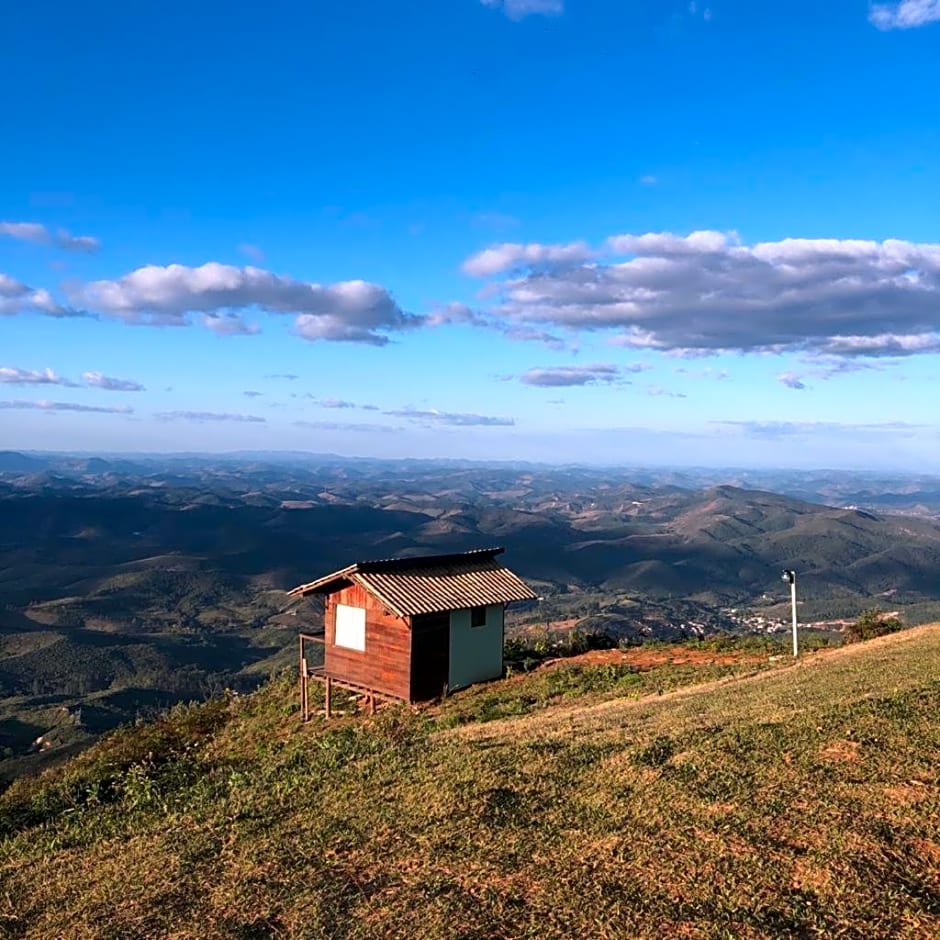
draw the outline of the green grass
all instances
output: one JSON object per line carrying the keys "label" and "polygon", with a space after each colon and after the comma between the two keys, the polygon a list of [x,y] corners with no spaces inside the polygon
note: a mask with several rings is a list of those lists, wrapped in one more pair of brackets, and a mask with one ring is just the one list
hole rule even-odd
{"label": "green grass", "polygon": [[808,657],[795,667],[783,660],[708,666],[663,664],[638,673],[566,663],[455,696],[437,708],[389,707],[377,715],[298,724],[295,683],[281,678],[258,693],[175,710],[155,723],[116,732],[82,755],[39,778],[18,780],[0,799],[0,935],[11,937],[337,938],[760,937],[930,938],[940,933],[940,630],[935,626]]}
{"label": "green grass", "polygon": [[523,716],[565,701],[576,701],[582,704],[616,697],[637,698],[644,695],[661,694],[694,682],[702,682],[756,671],[766,664],[730,663],[707,665],[679,665],[642,670],[628,663],[609,663],[592,667],[574,663],[559,663],[557,668],[538,671],[517,682],[494,683],[472,688],[448,701],[441,710],[440,725],[446,727],[472,722],[485,722],[503,718]]}

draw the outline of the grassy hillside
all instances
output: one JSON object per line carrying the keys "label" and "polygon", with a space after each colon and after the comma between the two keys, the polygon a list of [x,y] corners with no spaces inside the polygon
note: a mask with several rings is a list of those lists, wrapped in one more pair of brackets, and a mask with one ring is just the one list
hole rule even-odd
{"label": "grassy hillside", "polygon": [[116,732],[73,761],[37,779],[17,781],[0,799],[0,932],[9,937],[339,938],[746,937],[937,937],[940,922],[940,626],[810,656],[797,665],[759,650],[709,647],[599,652],[466,693],[418,713],[394,707],[377,715],[298,725],[292,682],[277,682],[252,695],[180,709],[157,723]]}

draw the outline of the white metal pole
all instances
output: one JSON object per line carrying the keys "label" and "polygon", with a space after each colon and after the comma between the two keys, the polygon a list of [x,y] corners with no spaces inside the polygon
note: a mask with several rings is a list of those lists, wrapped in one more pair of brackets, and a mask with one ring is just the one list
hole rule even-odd
{"label": "white metal pole", "polygon": [[799,656],[798,643],[798,634],[796,585],[796,577],[795,572],[792,574],[791,589],[792,617],[793,651],[793,655],[795,658]]}

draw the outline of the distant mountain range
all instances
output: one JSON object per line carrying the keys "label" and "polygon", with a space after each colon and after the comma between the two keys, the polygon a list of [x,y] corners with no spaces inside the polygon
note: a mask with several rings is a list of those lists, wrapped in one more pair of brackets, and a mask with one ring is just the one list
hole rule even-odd
{"label": "distant mountain range", "polygon": [[[49,455],[0,452],[0,748],[7,748],[8,775],[40,759],[26,753],[40,734],[55,748],[79,747],[104,728],[151,708],[228,686],[247,687],[292,660],[294,635],[304,616],[289,608],[282,590],[355,560],[503,545],[508,563],[533,583],[546,600],[530,619],[599,622],[658,636],[688,621],[711,627],[733,627],[728,608],[767,609],[784,598],[780,569],[798,569],[804,619],[842,616],[879,603],[908,612],[908,620],[930,619],[940,602],[940,527],[932,515],[940,504],[937,479],[729,471],[724,485],[716,470],[610,470],[418,461],[358,461],[312,455],[199,457]],[[776,481],[789,495],[752,488]],[[815,502],[826,492],[835,506]],[[885,514],[886,504],[907,514]]]}

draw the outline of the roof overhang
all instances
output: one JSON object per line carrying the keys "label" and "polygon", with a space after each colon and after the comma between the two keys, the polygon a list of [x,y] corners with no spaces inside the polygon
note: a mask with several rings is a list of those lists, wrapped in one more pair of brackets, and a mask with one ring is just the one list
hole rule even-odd
{"label": "roof overhang", "polygon": [[354,582],[352,576],[358,567],[354,564],[313,581],[296,587],[287,592],[289,597],[305,597],[312,594],[326,595],[348,586]]}
{"label": "roof overhang", "polygon": [[288,596],[327,595],[355,584],[360,586],[400,617],[517,601],[535,600],[536,596],[520,578],[495,559],[505,549],[495,548],[462,553],[360,562],[293,589]]}

